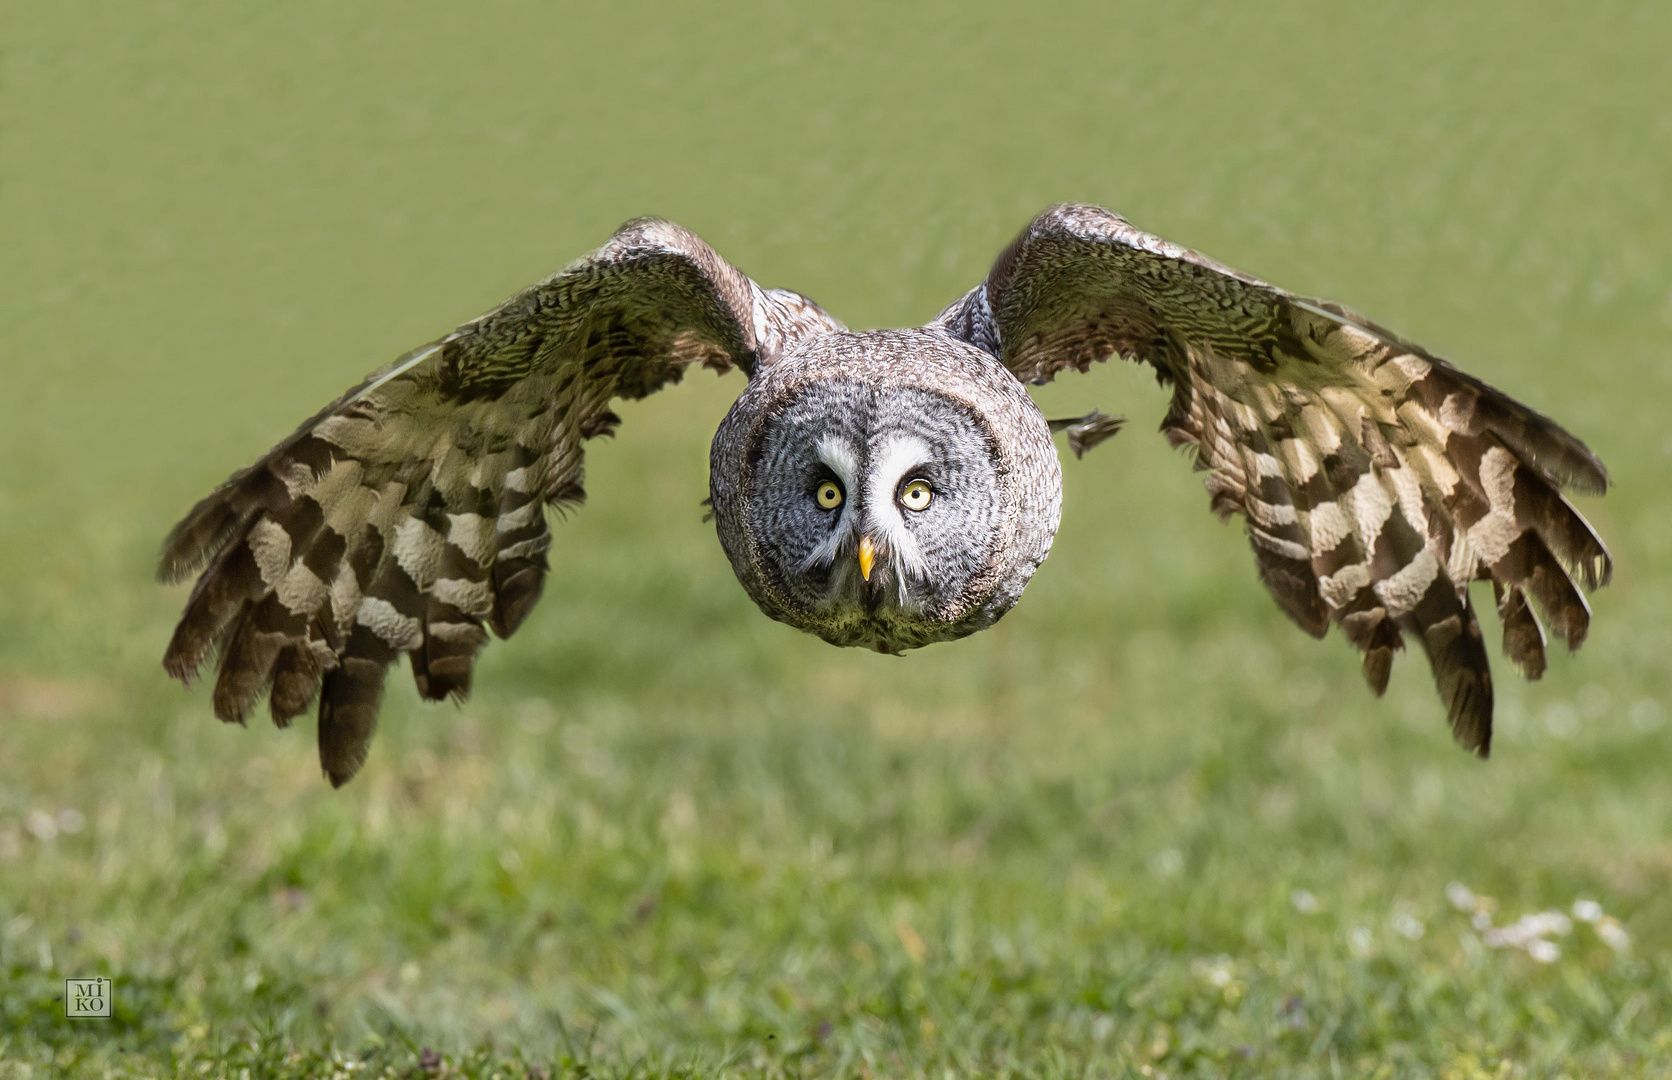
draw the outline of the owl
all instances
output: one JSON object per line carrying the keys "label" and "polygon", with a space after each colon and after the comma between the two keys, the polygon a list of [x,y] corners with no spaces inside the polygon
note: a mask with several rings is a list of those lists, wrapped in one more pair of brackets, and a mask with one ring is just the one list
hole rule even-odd
{"label": "owl", "polygon": [[369,376],[195,506],[164,542],[159,576],[170,583],[199,572],[163,662],[184,683],[217,657],[213,709],[221,719],[242,721],[264,693],[281,728],[317,701],[319,760],[332,785],[346,783],[366,760],[388,667],[404,654],[424,699],[463,698],[488,635],[511,636],[540,597],[552,536],[549,509],[582,501],[584,443],[617,427],[612,401],[646,397],[696,364],[749,377],[712,441],[710,503],[719,541],[740,583],[766,615],[837,644],[894,653],[979,632],[1009,612],[1048,553],[1059,523],[1062,486],[1054,430],[1079,454],[1114,434],[1122,422],[1101,413],[1048,422],[1025,389],[1114,356],[1149,365],[1173,396],[1161,431],[1193,456],[1220,518],[1242,517],[1260,580],[1294,623],[1318,638],[1334,623],[1359,653],[1371,691],[1384,692],[1394,654],[1413,641],[1427,657],[1457,741],[1485,757],[1491,744],[1493,693],[1486,646],[1466,587],[1477,578],[1492,582],[1508,662],[1530,680],[1544,672],[1547,631],[1578,648],[1591,620],[1584,593],[1609,581],[1609,552],[1561,491],[1603,492],[1609,479],[1599,458],[1555,422],[1341,305],[1291,294],[1143,231],[1098,207],[1065,204],[1043,211],[998,258],[985,280],[921,328],[853,332],[800,293],[760,287],[680,226],[653,218],[628,222],[594,253]]}

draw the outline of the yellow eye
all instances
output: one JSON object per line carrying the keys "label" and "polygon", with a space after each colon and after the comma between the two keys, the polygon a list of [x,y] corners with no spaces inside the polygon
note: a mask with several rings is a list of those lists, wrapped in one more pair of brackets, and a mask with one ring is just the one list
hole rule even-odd
{"label": "yellow eye", "polygon": [[909,482],[901,492],[900,499],[903,506],[909,510],[916,511],[921,511],[927,508],[931,501],[933,493],[931,487],[926,481],[920,479]]}
{"label": "yellow eye", "polygon": [[836,483],[827,480],[819,484],[815,493],[816,500],[819,506],[825,509],[835,509],[843,503],[843,494],[840,488]]}

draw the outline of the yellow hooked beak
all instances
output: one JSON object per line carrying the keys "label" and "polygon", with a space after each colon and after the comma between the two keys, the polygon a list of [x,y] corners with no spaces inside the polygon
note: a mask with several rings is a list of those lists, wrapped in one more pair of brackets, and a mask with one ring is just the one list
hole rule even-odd
{"label": "yellow hooked beak", "polygon": [[876,548],[870,536],[863,536],[859,544],[857,555],[860,568],[863,579],[868,582],[875,562],[876,554]]}

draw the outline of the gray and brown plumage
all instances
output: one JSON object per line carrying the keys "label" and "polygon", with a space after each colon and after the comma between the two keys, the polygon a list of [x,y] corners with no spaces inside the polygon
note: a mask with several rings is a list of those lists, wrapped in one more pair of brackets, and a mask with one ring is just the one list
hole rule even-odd
{"label": "gray and brown plumage", "polygon": [[1485,755],[1491,738],[1492,676],[1467,583],[1493,582],[1508,659],[1528,679],[1545,670],[1545,626],[1577,649],[1591,618],[1583,592],[1608,581],[1609,553],[1561,489],[1601,493],[1608,475],[1593,453],[1551,420],[1339,305],[1297,297],[1148,234],[1094,206],[1059,206],[1041,213],[999,258],[986,280],[923,328],[852,333],[800,294],[760,288],[681,227],[650,218],[628,223],[598,251],[365,380],[195,507],[165,542],[159,576],[176,581],[203,567],[164,659],[168,673],[187,682],[217,652],[216,715],[241,721],[264,692],[281,727],[318,700],[320,760],[332,783],[343,784],[364,762],[389,664],[405,653],[423,697],[464,696],[488,633],[510,636],[540,596],[551,538],[544,509],[582,500],[583,442],[614,429],[613,399],[645,397],[696,365],[745,371],[750,380],[713,440],[710,496],[719,537],[740,581],[766,614],[835,642],[894,652],[979,631],[1009,610],[1048,551],[1060,517],[1061,475],[1050,432],[1066,427],[1076,455],[1119,428],[1104,414],[1047,423],[1023,388],[1114,355],[1149,364],[1174,395],[1162,431],[1195,454],[1218,515],[1243,514],[1261,579],[1292,620],[1319,638],[1333,621],[1360,652],[1371,689],[1384,692],[1393,655],[1411,639],[1427,654],[1458,741]]}

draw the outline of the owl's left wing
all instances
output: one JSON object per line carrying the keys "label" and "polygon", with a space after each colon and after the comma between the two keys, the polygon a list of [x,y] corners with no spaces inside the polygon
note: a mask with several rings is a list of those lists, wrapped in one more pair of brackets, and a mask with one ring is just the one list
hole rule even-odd
{"label": "owl's left wing", "polygon": [[1587,634],[1591,611],[1575,580],[1594,590],[1610,579],[1611,557],[1593,529],[1561,494],[1562,487],[1601,494],[1609,480],[1593,453],[1555,422],[1338,304],[1298,297],[1142,231],[1099,207],[1067,205],[1046,210],[1002,253],[985,282],[941,314],[934,325],[997,356],[1020,379],[1038,383],[1116,355],[1151,364],[1174,393],[1162,430],[1175,445],[1192,447],[1219,516],[1243,514],[1261,578],[1281,607],[1307,632],[1322,637],[1333,620],[1363,654],[1364,675],[1377,695],[1384,692],[1393,656],[1408,635],[1424,647],[1458,741],[1485,756],[1491,737],[1492,685],[1481,631],[1466,590],[1472,578],[1491,580],[1496,591],[1507,658],[1530,680],[1543,674],[1546,625],[1576,649]]}

